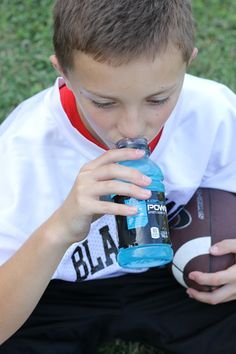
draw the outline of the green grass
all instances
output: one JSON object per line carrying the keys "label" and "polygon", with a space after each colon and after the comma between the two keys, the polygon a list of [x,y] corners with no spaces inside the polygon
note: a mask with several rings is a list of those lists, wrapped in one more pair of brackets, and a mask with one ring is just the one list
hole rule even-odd
{"label": "green grass", "polygon": [[1,78],[0,85],[0,121],[3,120],[7,113],[13,109],[19,102],[44,88],[48,87],[54,81],[56,74],[52,68],[48,58],[52,52],[51,37],[51,14],[52,0],[0,0],[0,74]]}
{"label": "green grass", "polygon": [[194,8],[194,12],[196,20],[196,43],[199,50],[199,55],[197,59],[193,64],[192,68],[190,71],[196,75],[206,77],[224,83],[229,86],[232,90],[236,91],[236,81],[235,77],[236,69],[236,2],[233,0],[193,0]]}
{"label": "green grass", "polygon": [[99,354],[165,354],[165,353],[157,349],[151,347],[147,345],[143,345],[138,343],[125,342],[120,340],[115,340],[100,349]]}
{"label": "green grass", "polygon": [[[51,35],[51,12],[53,0],[0,0],[0,98],[0,123],[9,112],[22,100],[47,87],[52,84],[56,76],[49,61],[49,57],[52,52]],[[236,82],[235,78],[236,68],[236,0],[193,0],[194,15],[196,20],[196,43],[199,50],[198,58],[193,63],[189,71],[194,74],[219,81],[226,84],[236,92]],[[161,352],[140,344],[125,343],[121,341],[115,341],[101,349],[102,354],[152,354]]]}

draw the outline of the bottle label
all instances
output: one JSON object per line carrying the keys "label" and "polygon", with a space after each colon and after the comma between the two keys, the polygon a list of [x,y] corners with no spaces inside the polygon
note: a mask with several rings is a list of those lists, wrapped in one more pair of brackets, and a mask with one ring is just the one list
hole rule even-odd
{"label": "bottle label", "polygon": [[165,203],[165,197],[163,192],[152,191],[152,195],[150,199],[146,200],[138,200],[134,198],[115,196],[114,201],[118,203],[124,203],[128,205],[136,206],[138,210],[137,214],[133,216],[116,216],[117,225],[119,242],[119,246],[124,248],[133,246],[157,243],[170,243],[167,213],[167,209]]}
{"label": "bottle label", "polygon": [[134,229],[138,227],[144,227],[148,222],[147,210],[146,206],[146,202],[142,200],[138,200],[134,198],[129,198],[124,201],[127,205],[136,207],[138,211],[138,212],[136,215],[130,216],[127,217],[127,226],[129,230],[132,229]]}

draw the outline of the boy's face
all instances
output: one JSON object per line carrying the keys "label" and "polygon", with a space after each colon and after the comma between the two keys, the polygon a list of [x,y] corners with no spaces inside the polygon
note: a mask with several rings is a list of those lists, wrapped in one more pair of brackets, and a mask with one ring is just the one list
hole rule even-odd
{"label": "boy's face", "polygon": [[89,56],[83,53],[79,53],[75,55],[75,60],[73,69],[65,77],[67,84],[74,94],[77,100],[77,105],[84,123],[91,133],[109,146],[121,139],[126,137],[133,138],[142,136],[147,138],[149,142],[156,136],[167,120],[175,106],[177,102],[182,86],[186,69],[186,64],[183,60],[180,51],[170,48],[163,53],[157,56],[153,61],[149,59],[141,58],[119,66],[112,66],[106,63],[101,63],[96,61]]}

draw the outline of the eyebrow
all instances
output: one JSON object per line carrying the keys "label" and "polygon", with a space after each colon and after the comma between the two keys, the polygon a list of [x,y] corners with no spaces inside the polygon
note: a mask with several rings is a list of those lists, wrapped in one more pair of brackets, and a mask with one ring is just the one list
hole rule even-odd
{"label": "eyebrow", "polygon": [[[84,88],[82,88],[82,91],[85,91],[83,92],[103,99],[117,100],[117,97],[107,95],[103,95],[97,92],[88,90]],[[162,90],[152,94],[146,97],[147,98],[148,98],[160,95],[169,91],[171,91],[175,89],[178,84],[179,83],[175,83],[173,86],[167,87],[162,89]]]}
{"label": "eyebrow", "polygon": [[162,90],[152,94],[147,97],[147,98],[150,97],[157,96],[163,94],[167,92],[171,92],[172,91],[177,87],[178,83],[177,83],[172,86],[162,89]]}

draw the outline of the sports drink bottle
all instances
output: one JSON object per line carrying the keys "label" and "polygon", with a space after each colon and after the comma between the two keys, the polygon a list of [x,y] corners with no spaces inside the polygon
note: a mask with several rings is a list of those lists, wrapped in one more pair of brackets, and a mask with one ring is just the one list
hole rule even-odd
{"label": "sports drink bottle", "polygon": [[131,197],[116,195],[112,196],[113,202],[125,204],[132,206],[136,206],[138,211],[136,215],[130,216],[116,216],[117,229],[118,233],[119,249],[117,259],[120,266],[124,268],[141,268],[161,266],[172,261],[173,256],[173,252],[170,241],[168,224],[167,211],[165,203],[165,191],[163,183],[163,175],[160,168],[149,158],[150,150],[146,138],[137,138],[133,139],[125,138],[116,143],[116,148],[124,148],[126,147],[145,150],[145,154],[141,159],[119,162],[119,164],[131,167],[137,169],[147,176],[151,177],[152,181],[146,188],[151,190],[151,197],[147,200],[141,200]]}

